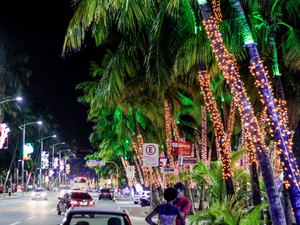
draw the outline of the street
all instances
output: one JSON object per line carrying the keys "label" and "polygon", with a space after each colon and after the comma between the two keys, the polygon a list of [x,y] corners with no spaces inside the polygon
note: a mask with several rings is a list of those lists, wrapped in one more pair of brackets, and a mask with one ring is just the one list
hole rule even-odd
{"label": "street", "polygon": [[[23,197],[21,193],[13,193],[12,197],[8,198],[7,194],[0,195],[0,225],[18,225],[16,224],[25,225],[57,225],[61,223],[65,214],[57,215],[56,206],[58,199],[58,193],[53,194],[49,194],[47,201],[41,200],[31,200],[30,193],[25,193]],[[109,200],[108,199],[98,200],[98,193],[90,193],[96,202],[96,208],[107,209],[124,209],[128,210],[133,225],[146,225],[145,217],[149,212],[149,207],[141,207],[140,205],[136,205],[128,198],[120,198],[115,201]]]}

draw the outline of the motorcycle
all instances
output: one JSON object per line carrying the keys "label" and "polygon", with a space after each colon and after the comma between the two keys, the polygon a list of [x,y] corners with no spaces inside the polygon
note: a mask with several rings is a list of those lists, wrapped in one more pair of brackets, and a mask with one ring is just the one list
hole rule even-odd
{"label": "motorcycle", "polygon": [[144,198],[142,198],[140,199],[140,203],[142,207],[149,206],[150,206],[150,198],[148,197]]}

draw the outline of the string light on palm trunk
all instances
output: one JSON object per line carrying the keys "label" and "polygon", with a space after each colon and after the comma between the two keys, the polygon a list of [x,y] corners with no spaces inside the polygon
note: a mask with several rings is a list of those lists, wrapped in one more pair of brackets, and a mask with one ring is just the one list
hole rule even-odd
{"label": "string light on palm trunk", "polygon": [[216,0],[212,0],[211,3],[212,9],[215,17],[217,21],[217,22],[221,22],[222,20],[222,15],[220,5],[220,1]]}
{"label": "string light on palm trunk", "polygon": [[214,122],[214,130],[215,136],[217,140],[216,143],[217,149],[219,149],[221,162],[222,162],[222,172],[224,179],[228,179],[232,177],[233,176],[233,172],[231,166],[230,168],[231,162],[228,149],[227,140],[224,130],[224,129],[219,113],[216,102],[212,99],[214,99],[212,93],[210,89],[209,75],[206,70],[200,68],[198,72],[198,77],[203,94],[206,106],[211,115],[211,117]]}
{"label": "string light on palm trunk", "polygon": [[138,173],[140,181],[140,182],[143,186],[145,184],[142,173],[141,168],[139,164],[136,156],[133,157],[134,161],[134,162],[136,166]]}
{"label": "string light on palm trunk", "polygon": [[[276,147],[280,156],[282,166],[285,173],[285,179],[284,183],[287,189],[293,184],[299,188],[300,183],[299,170],[297,165],[296,160],[292,151],[292,144],[290,136],[290,132],[288,129],[286,116],[287,114],[283,106],[278,106],[273,98],[273,93],[270,83],[267,79],[268,79],[268,71],[264,68],[262,60],[258,59],[253,59],[250,66],[250,70],[252,74],[255,78],[257,87],[261,93],[268,94],[266,97],[269,100],[266,103],[262,97],[261,100],[262,104],[266,106],[270,127],[271,127],[273,136],[277,134],[276,143]],[[281,137],[278,138],[278,132],[280,132]],[[276,131],[276,134],[273,132]]]}
{"label": "string light on palm trunk", "polygon": [[201,107],[202,117],[202,128],[201,147],[202,148],[201,155],[203,163],[208,167],[209,163],[208,164],[207,147],[207,124],[206,107],[204,106]]}
{"label": "string light on palm trunk", "polygon": [[170,159],[170,166],[171,168],[174,164],[174,160],[172,154],[171,156],[172,144],[172,119],[169,105],[167,101],[165,99],[164,101],[165,118],[166,130],[166,139],[167,151],[167,155]]}

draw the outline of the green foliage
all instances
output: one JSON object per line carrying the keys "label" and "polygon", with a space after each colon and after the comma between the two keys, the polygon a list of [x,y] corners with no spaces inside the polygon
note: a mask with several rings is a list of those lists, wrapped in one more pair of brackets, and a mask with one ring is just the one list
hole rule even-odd
{"label": "green foliage", "polygon": [[204,210],[204,211],[188,217],[191,225],[216,225],[220,224],[225,225],[252,225],[254,224],[258,225],[262,224],[266,222],[261,218],[263,210],[267,207],[267,203],[265,202],[257,206],[253,207],[249,207],[243,202],[234,198],[230,199],[225,199],[222,201],[217,201],[212,204],[209,208]]}

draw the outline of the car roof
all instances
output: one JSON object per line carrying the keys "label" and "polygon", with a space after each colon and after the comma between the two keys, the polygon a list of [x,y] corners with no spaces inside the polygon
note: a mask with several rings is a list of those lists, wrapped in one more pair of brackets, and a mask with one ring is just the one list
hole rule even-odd
{"label": "car roof", "polygon": [[69,209],[68,214],[77,214],[86,213],[103,214],[109,214],[123,216],[129,216],[128,212],[125,210],[112,209],[110,210],[103,210],[92,208],[83,208],[73,207],[75,208],[70,208],[70,211]]}

